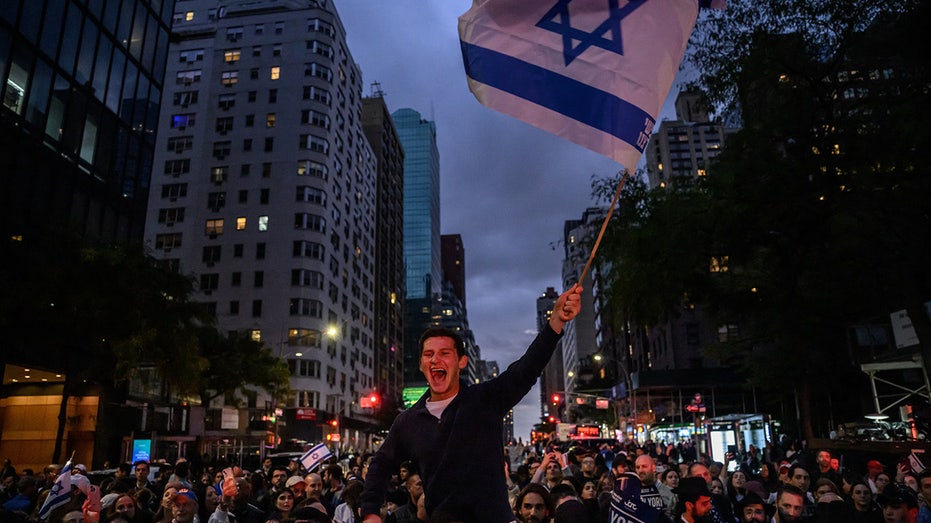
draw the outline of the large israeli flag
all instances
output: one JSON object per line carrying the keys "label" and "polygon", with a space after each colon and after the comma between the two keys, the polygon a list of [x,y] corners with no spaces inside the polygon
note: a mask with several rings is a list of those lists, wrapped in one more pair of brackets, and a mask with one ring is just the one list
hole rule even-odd
{"label": "large israeli flag", "polygon": [[459,31],[463,56],[470,89],[481,103],[609,157],[633,172],[648,141],[656,119],[676,74],[699,11],[699,0],[474,0],[471,9],[459,18]]}

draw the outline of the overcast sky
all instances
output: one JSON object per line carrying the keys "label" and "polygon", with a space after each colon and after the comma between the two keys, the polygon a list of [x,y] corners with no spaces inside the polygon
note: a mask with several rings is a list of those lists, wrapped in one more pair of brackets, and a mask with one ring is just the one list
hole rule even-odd
{"label": "overcast sky", "polygon": [[[590,179],[614,175],[621,166],[609,159],[480,105],[468,90],[457,34],[457,18],[471,6],[471,0],[334,0],[347,33],[350,53],[363,71],[364,94],[369,95],[372,82],[380,82],[390,112],[409,106],[436,123],[440,161],[442,234],[461,234],[465,252],[468,318],[484,360],[496,360],[502,370],[521,355],[536,334],[535,315],[536,298],[549,286],[561,291],[562,232],[564,221],[580,218],[585,208],[592,205]],[[535,387],[515,410],[515,435],[527,439],[540,414],[539,390]]]}

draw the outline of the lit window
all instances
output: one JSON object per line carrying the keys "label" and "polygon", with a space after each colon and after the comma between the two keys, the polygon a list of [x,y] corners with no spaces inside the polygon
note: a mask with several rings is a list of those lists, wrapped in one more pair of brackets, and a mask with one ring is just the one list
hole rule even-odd
{"label": "lit window", "polygon": [[271,128],[275,126],[276,118],[276,114],[274,113],[268,113],[266,119],[266,126],[267,128]]}
{"label": "lit window", "polygon": [[271,80],[278,80],[280,76],[280,68],[279,66],[275,66],[271,68],[271,72],[270,76]]}
{"label": "lit window", "polygon": [[241,56],[241,49],[232,49],[224,52],[224,58],[227,63],[233,63],[239,61]]}
{"label": "lit window", "polygon": [[212,219],[210,220],[206,220],[205,225],[205,233],[209,235],[223,234],[224,219]]}
{"label": "lit window", "polygon": [[267,231],[268,229],[268,218],[270,218],[266,215],[262,215],[264,216],[259,216],[258,221],[258,230],[262,232]]}
{"label": "lit window", "polygon": [[222,84],[227,87],[232,86],[238,83],[238,72],[234,71],[227,72],[222,72]]}
{"label": "lit window", "polygon": [[189,22],[194,20],[194,13],[193,11],[189,11],[185,13],[185,20]]}
{"label": "lit window", "polygon": [[240,231],[245,230],[247,221],[246,217],[237,217],[236,222],[236,230]]}

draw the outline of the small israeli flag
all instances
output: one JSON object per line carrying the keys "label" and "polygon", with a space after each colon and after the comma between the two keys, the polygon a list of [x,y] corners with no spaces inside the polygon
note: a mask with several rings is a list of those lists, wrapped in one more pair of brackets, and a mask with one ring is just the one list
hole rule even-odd
{"label": "small israeli flag", "polygon": [[327,448],[325,444],[321,442],[304,453],[299,460],[307,471],[311,471],[318,466],[324,461],[332,456],[331,451]]}
{"label": "small israeli flag", "polygon": [[72,462],[70,459],[59,473],[49,493],[38,514],[39,520],[46,520],[52,510],[69,502],[71,498],[71,478]]}

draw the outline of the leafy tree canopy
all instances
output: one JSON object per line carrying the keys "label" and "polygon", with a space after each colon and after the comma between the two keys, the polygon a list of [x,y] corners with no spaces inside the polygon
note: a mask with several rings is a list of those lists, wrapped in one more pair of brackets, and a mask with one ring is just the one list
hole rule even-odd
{"label": "leafy tree canopy", "polygon": [[[931,180],[929,67],[923,51],[931,46],[931,6],[920,1],[850,2],[815,1],[761,2],[734,0],[724,12],[707,14],[697,28],[688,59],[699,72],[698,84],[721,114],[741,123],[741,130],[730,138],[706,177],[651,192],[635,184],[629,188],[603,250],[611,266],[610,290],[613,303],[626,316],[648,325],[663,321],[681,305],[702,304],[720,325],[740,325],[740,339],[709,348],[712,355],[742,367],[755,384],[784,390],[825,386],[850,360],[845,330],[854,323],[884,322],[891,311],[908,308],[916,320],[922,303],[931,298],[931,273],[927,269],[926,245],[931,244]],[[617,180],[601,180],[595,194],[605,194]]]}

